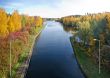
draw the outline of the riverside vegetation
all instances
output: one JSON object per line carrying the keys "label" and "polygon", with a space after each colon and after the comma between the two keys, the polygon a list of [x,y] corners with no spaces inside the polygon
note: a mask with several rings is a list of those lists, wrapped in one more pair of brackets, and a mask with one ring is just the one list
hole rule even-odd
{"label": "riverside vegetation", "polygon": [[15,11],[11,14],[7,14],[4,9],[0,8],[0,78],[9,78],[10,66],[10,49],[11,51],[11,64],[12,72],[11,70],[12,76],[11,78],[14,78],[16,74],[17,70],[20,66],[25,60],[28,56],[33,40],[36,34],[39,33],[43,26],[42,27],[43,21],[43,19],[39,16],[35,16],[21,15],[17,12],[19,11]]}
{"label": "riverside vegetation", "polygon": [[[87,77],[88,78],[110,78],[110,13],[108,12],[104,13],[92,14],[81,15],[83,16],[80,15],[72,16],[63,17],[59,20],[64,26],[65,27],[70,28],[68,27],[73,27],[75,32],[73,37],[71,39],[70,37],[75,53],[75,54],[80,65],[80,66],[84,72]],[[100,40],[101,44],[100,43],[101,47],[101,74],[98,73],[98,66],[99,60],[98,62],[99,54],[98,56],[99,52],[99,41],[97,41]],[[95,39],[97,39],[97,40],[96,42]]]}

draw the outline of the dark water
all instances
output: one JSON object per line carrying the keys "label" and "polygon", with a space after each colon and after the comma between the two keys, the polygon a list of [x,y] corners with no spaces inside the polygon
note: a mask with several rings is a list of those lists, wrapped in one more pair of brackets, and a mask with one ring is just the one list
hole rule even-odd
{"label": "dark water", "polygon": [[36,39],[35,45],[34,47],[32,56],[28,70],[25,78],[84,78],[84,77],[79,68],[77,64],[76,59],[73,52],[69,37],[72,35],[68,33],[63,29],[63,28],[60,23],[52,21],[45,22],[47,23],[47,24],[45,28],[42,32],[38,39],[37,41]]}

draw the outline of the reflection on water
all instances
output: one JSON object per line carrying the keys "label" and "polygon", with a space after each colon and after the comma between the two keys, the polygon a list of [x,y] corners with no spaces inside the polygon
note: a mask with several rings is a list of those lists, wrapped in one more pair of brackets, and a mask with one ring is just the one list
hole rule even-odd
{"label": "reflection on water", "polygon": [[72,34],[73,37],[78,31],[76,28],[69,26],[62,26],[65,32],[66,31],[68,33]]}
{"label": "reflection on water", "polygon": [[67,32],[74,31],[78,31],[73,27],[72,27],[68,26],[70,27],[64,26],[63,25],[63,29]]}
{"label": "reflection on water", "polygon": [[[78,65],[75,57],[73,51],[70,41],[70,39],[69,39],[71,35],[71,34],[64,30],[63,26],[58,22],[51,21],[47,21],[49,22],[46,22],[46,26],[42,33],[40,35],[38,39],[39,40],[36,40],[34,47],[32,56],[28,70],[25,78],[84,78],[83,74],[82,74],[80,69]],[[68,31],[70,30],[68,29],[67,29]]]}

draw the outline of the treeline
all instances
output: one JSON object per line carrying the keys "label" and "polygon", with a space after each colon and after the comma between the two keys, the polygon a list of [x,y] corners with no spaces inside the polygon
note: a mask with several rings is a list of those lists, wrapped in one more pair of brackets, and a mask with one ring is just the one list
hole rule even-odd
{"label": "treeline", "polygon": [[[1,8],[0,9],[0,78],[5,78],[9,77],[10,61],[10,49],[11,51],[11,59],[12,57],[11,64],[12,70],[17,67],[18,62],[21,62],[25,56],[26,57],[27,57],[25,52],[22,52],[26,50],[25,48],[30,48],[30,43],[29,43],[32,36],[33,35],[37,34],[40,31],[38,31],[41,26],[42,28],[43,20],[40,16],[36,16],[20,15],[16,10],[11,14],[7,14],[5,10]],[[13,75],[13,70],[12,73]],[[32,40],[31,41],[32,43]]]}
{"label": "treeline", "polygon": [[18,31],[22,31],[27,29],[29,32],[31,30],[31,26],[36,27],[37,26],[41,26],[42,24],[42,18],[41,17],[37,17],[24,15],[18,15],[20,14],[16,11],[13,12],[12,15],[6,13],[5,10],[0,8],[0,37],[5,37],[9,35],[10,33]]}
{"label": "treeline", "polygon": [[[80,40],[80,45],[83,45],[86,53],[89,56],[93,58],[91,59],[94,59],[98,64],[98,59],[99,55],[98,57],[99,43],[99,39],[101,43],[101,66],[102,66],[110,70],[110,13],[106,12],[106,13],[90,14],[85,15],[81,16],[72,16],[64,17],[60,19],[60,23],[61,21],[63,25],[67,27],[71,27],[75,28],[78,32],[75,34],[74,39],[75,40],[77,41],[76,37],[78,37]],[[82,49],[82,46],[81,47]]]}

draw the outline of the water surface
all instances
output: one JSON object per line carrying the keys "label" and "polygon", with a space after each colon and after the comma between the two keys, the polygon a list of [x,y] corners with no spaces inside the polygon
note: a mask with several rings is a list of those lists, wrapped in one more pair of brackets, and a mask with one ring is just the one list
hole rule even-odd
{"label": "water surface", "polygon": [[24,78],[84,78],[83,74],[82,74],[80,69],[76,61],[76,58],[75,58],[73,50],[71,45],[70,41],[69,37],[70,39],[71,34],[65,31],[62,26],[59,22],[49,21],[47,23],[46,21],[46,26],[42,32],[39,37],[36,41],[33,49],[33,53],[31,59],[29,67],[27,71],[26,77]]}

